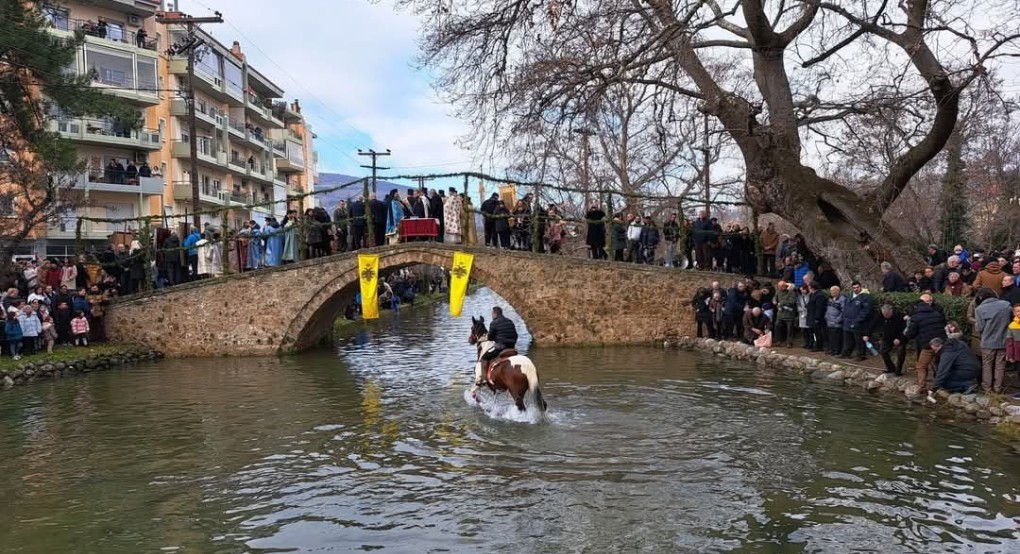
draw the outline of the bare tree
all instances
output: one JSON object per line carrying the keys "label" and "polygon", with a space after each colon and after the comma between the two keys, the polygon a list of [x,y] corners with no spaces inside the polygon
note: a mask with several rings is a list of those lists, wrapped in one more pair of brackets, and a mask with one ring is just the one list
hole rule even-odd
{"label": "bare tree", "polygon": [[[901,268],[914,268],[920,256],[898,232],[883,223],[883,216],[920,170],[941,152],[954,129],[960,110],[960,94],[1003,56],[1016,55],[1020,9],[1013,0],[908,0],[894,5],[885,0],[863,0],[853,3],[812,0],[607,0],[539,2],[524,0],[478,0],[448,5],[428,20],[423,38],[424,60],[441,71],[440,86],[462,111],[491,136],[500,136],[518,121],[569,120],[582,116],[617,84],[648,85],[668,93],[697,100],[698,107],[716,118],[740,152],[746,176],[746,199],[760,214],[775,213],[803,231],[813,249],[831,261],[843,277],[877,278],[877,261],[890,261]],[[914,107],[918,132],[901,139],[885,172],[857,179],[870,185],[859,191],[817,170],[820,158],[810,147],[829,142],[838,149],[849,134],[863,130],[873,118],[905,104]],[[421,9],[431,3],[407,0],[403,3]]]}

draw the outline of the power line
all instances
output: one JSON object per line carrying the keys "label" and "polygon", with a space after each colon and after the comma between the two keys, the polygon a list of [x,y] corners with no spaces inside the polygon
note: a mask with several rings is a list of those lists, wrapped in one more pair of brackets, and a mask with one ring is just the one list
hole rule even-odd
{"label": "power line", "polygon": [[[300,82],[282,66],[274,60],[237,26],[227,20],[226,23],[233,29],[257,51],[263,55],[267,61],[278,69],[295,84],[305,92],[316,102],[320,104],[324,109],[336,117],[343,124],[350,128],[356,133],[368,138],[370,142],[374,143],[370,134],[358,128],[347,122],[345,117],[332,110],[327,103],[323,101],[319,98]],[[210,11],[214,11],[210,7],[198,0],[190,0]]]}

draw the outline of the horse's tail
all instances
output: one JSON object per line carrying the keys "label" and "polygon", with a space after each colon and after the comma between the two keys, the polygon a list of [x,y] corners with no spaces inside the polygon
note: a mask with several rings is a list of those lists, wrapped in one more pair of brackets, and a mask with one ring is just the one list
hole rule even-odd
{"label": "horse's tail", "polygon": [[540,410],[545,411],[547,410],[547,404],[541,391],[537,370],[534,365],[528,359],[529,363],[523,365],[522,371],[527,378],[529,388],[532,392],[537,406]]}

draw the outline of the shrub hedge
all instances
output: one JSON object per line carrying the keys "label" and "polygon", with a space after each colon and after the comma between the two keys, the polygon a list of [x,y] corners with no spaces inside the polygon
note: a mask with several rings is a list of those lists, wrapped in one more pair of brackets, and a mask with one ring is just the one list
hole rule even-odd
{"label": "shrub hedge", "polygon": [[[971,325],[967,318],[967,311],[971,298],[967,297],[957,297],[941,294],[933,294],[934,305],[942,310],[948,321],[954,321],[960,324],[966,336],[971,333]],[[914,306],[920,298],[920,293],[888,293],[878,292],[871,294],[875,300],[874,306],[876,313],[882,305],[888,303],[898,310],[907,315],[911,315]]]}

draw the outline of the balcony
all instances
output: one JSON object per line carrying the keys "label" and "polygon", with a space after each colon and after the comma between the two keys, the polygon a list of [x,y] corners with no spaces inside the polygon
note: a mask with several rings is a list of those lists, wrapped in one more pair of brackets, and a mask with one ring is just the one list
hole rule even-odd
{"label": "balcony", "polygon": [[53,119],[48,122],[48,130],[58,133],[64,138],[77,142],[102,146],[107,146],[154,151],[161,149],[162,143],[158,130],[154,129],[128,129],[114,121],[95,119],[82,118],[78,119]]}
{"label": "balcony", "polygon": [[229,194],[229,200],[232,205],[239,207],[246,207],[253,203],[253,199],[251,194],[246,192],[234,191]]}
{"label": "balcony", "polygon": [[258,167],[254,168],[249,168],[248,176],[252,179],[263,184],[272,184],[274,179],[274,175],[271,169],[267,167],[263,167],[264,171],[260,171]]}
{"label": "balcony", "polygon": [[[210,113],[208,108],[204,111],[199,107],[196,111],[196,122],[201,126],[218,129],[222,126],[223,120],[223,116]],[[188,117],[188,104],[186,98],[175,98],[171,100],[171,106],[170,111],[171,115],[179,117]]]}
{"label": "balcony", "polygon": [[[199,188],[199,202],[205,204],[215,206],[226,206],[230,205],[230,192],[212,187],[211,185],[201,184]],[[175,181],[173,184],[173,196],[175,201],[190,202],[192,199],[192,184],[187,181]]]}
{"label": "balcony", "polygon": [[280,129],[284,128],[283,122],[274,115],[270,103],[266,100],[253,93],[249,92],[246,96],[245,106],[248,113],[253,118],[260,124],[266,127]]}
{"label": "balcony", "polygon": [[[129,221],[121,223],[111,222],[99,222],[84,220],[82,224],[81,235],[82,240],[108,240],[111,235],[118,232],[132,231],[137,228],[138,221]],[[45,233],[47,238],[54,239],[72,240],[77,238],[77,224],[79,217],[88,213],[69,213],[60,216],[58,220],[48,225]],[[81,208],[81,212],[87,212],[89,208]]]}
{"label": "balcony", "polygon": [[160,0],[90,0],[90,4],[111,9],[122,12],[143,17],[151,16],[161,9],[162,3]]}
{"label": "balcony", "polygon": [[158,85],[157,71],[158,53],[134,48],[101,39],[86,40],[84,47],[85,75],[91,75],[93,86],[102,89],[106,92],[145,106],[156,106],[162,101]]}
{"label": "balcony", "polygon": [[[232,106],[241,106],[242,104],[235,95],[228,92],[224,81],[220,76],[214,75],[196,65],[195,70],[195,89],[208,95],[218,101],[227,103]],[[169,73],[177,75],[187,76],[187,58],[180,56],[170,58],[169,65]]]}
{"label": "balcony", "polygon": [[281,158],[277,157],[275,160],[276,168],[277,172],[288,173],[304,173],[304,164],[300,162],[292,160],[288,158]]}
{"label": "balcony", "polygon": [[74,184],[74,188],[86,191],[122,193],[147,196],[162,195],[164,188],[164,180],[162,176],[146,177],[139,177],[120,183],[108,182],[109,180],[104,174],[104,169],[93,169],[78,176]]}
{"label": "balcony", "polygon": [[246,134],[246,130],[244,122],[239,120],[235,118],[228,118],[227,121],[228,125],[228,129],[231,135],[236,136],[241,139],[245,139]]}
{"label": "balcony", "polygon": [[[198,162],[202,165],[217,169],[221,169],[227,165],[225,152],[214,152],[208,142],[200,139],[198,145]],[[191,158],[189,141],[172,141],[171,155],[176,158],[190,159]]]}

